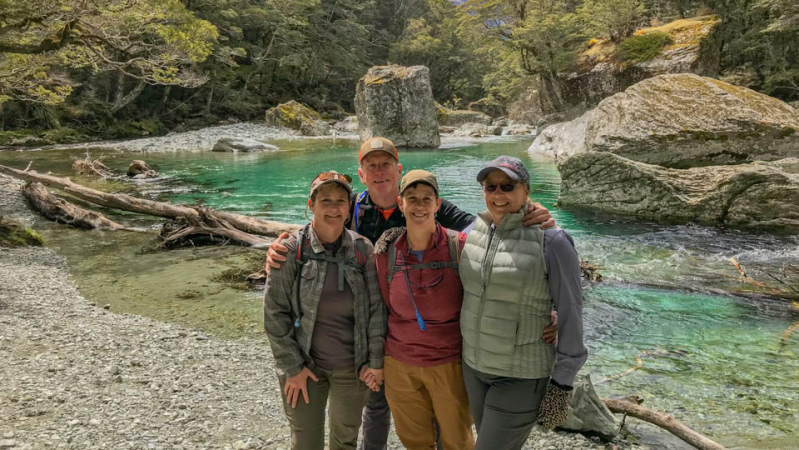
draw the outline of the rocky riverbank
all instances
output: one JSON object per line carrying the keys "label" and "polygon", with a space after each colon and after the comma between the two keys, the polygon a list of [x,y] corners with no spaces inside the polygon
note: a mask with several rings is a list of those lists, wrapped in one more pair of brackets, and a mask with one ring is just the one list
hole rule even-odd
{"label": "rocky riverbank", "polygon": [[[132,315],[114,313],[84,299],[69,278],[66,260],[53,248],[0,249],[0,370],[0,448],[23,449],[76,448],[126,448],[181,449],[217,448],[286,449],[290,446],[289,431],[283,412],[271,353],[264,338],[219,340],[201,331]],[[606,448],[578,434],[534,431],[525,449]],[[29,223],[34,217],[17,191],[19,183],[0,175],[0,205],[5,216]],[[403,448],[393,432],[389,448]],[[621,440],[618,448],[643,448]]]}

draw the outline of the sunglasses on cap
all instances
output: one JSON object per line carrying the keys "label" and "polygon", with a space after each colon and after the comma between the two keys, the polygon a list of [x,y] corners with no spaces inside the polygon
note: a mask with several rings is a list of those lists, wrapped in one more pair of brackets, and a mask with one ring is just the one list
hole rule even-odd
{"label": "sunglasses on cap", "polygon": [[332,171],[328,171],[330,172],[325,172],[321,173],[315,177],[313,181],[319,180],[320,181],[337,180],[341,180],[351,185],[352,183],[352,178],[348,175]]}
{"label": "sunglasses on cap", "polygon": [[517,182],[497,184],[486,183],[485,182],[481,183],[481,184],[485,193],[495,193],[498,187],[502,192],[509,193],[514,191],[519,183]]}

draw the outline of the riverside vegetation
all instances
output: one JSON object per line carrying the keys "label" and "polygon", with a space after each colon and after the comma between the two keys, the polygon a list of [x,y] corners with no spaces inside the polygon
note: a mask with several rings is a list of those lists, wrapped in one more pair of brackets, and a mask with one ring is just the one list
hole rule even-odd
{"label": "riverside vegetation", "polygon": [[88,2],[73,0],[0,0],[0,144],[40,144],[161,134],[173,128],[194,128],[233,118],[241,120],[261,119],[266,109],[293,100],[306,104],[327,118],[341,119],[344,111],[353,111],[353,94],[357,81],[369,67],[389,62],[429,67],[435,101],[453,108],[474,107],[499,115],[530,88],[563,83],[559,74],[576,70],[578,57],[595,37],[621,44],[618,59],[645,59],[666,41],[661,34],[628,38],[638,28],[702,14],[714,14],[721,24],[713,42],[718,43],[720,76],[786,101],[799,98],[799,8],[793,0],[542,0],[458,0],[254,0],[100,0]]}

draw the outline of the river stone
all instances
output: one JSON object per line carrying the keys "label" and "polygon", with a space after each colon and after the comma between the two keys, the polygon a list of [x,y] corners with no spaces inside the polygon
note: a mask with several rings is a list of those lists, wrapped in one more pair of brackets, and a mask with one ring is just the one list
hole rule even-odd
{"label": "river stone", "polygon": [[265,119],[266,125],[297,130],[306,136],[322,136],[330,134],[330,125],[322,119],[318,112],[302,104],[293,100],[270,109],[266,112]]}
{"label": "river stone", "polygon": [[778,99],[713,79],[690,74],[670,74],[645,80],[620,93],[603,100],[594,111],[586,127],[585,143],[589,151],[610,152],[637,161],[677,168],[771,160],[799,156],[799,118],[794,109]]}
{"label": "river stone", "polygon": [[141,160],[133,160],[130,165],[127,172],[127,176],[133,178],[140,179],[153,178],[158,176],[158,172],[150,168],[145,161]]}
{"label": "river stone", "polygon": [[488,126],[491,122],[491,117],[479,111],[459,110],[452,110],[444,107],[436,102],[437,119],[440,126],[444,126],[459,127],[467,123],[480,123]]}
{"label": "river stone", "polygon": [[375,66],[369,69],[366,75],[359,80],[354,101],[359,124],[359,132],[362,142],[374,136],[385,137],[393,141],[397,147],[439,147],[440,139],[428,68],[423,66],[404,67],[397,65]]}
{"label": "river stone", "polygon": [[558,206],[590,208],[655,220],[693,221],[701,223],[747,228],[780,228],[793,232],[799,232],[799,158],[790,158],[772,162],[758,162],[736,165],[714,166],[685,169],[673,169],[637,162],[607,152],[589,152],[574,156],[559,166],[562,180]]}
{"label": "river stone", "polygon": [[230,152],[234,153],[243,152],[254,152],[279,150],[279,148],[273,145],[267,144],[253,139],[245,138],[241,138],[223,137],[218,140],[214,146],[212,151],[217,152]]}
{"label": "river stone", "polygon": [[528,149],[528,152],[531,156],[540,155],[556,159],[557,161],[561,162],[576,154],[583,153],[587,151],[585,143],[585,130],[593,111],[592,110],[571,121],[554,124],[547,127],[539,133],[534,141]]}
{"label": "river stone", "polygon": [[482,124],[483,123],[466,123],[454,131],[453,136],[462,136],[477,137],[501,135],[502,133],[502,127]]}
{"label": "river stone", "polygon": [[350,133],[354,133],[358,132],[358,121],[357,116],[349,116],[341,121],[333,125],[333,129],[338,131]]}
{"label": "river stone", "polygon": [[619,421],[600,399],[591,382],[589,374],[580,374],[575,378],[574,391],[571,403],[572,410],[568,419],[559,427],[566,430],[584,433],[594,433],[606,440],[612,440],[619,431]]}

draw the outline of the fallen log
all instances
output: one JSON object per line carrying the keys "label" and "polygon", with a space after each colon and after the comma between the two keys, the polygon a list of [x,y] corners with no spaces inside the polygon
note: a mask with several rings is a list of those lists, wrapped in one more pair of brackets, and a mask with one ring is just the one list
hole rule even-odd
{"label": "fallen log", "polygon": [[[200,219],[200,213],[195,208],[138,198],[124,194],[113,194],[89,188],[73,182],[68,178],[63,178],[39,173],[31,170],[23,171],[6,166],[0,165],[0,172],[22,180],[39,182],[46,186],[62,190],[77,198],[102,206],[144,214],[175,219],[181,217]],[[268,221],[233,213],[214,211],[216,217],[229,223],[234,228],[249,233],[272,237],[276,237],[285,232],[294,232],[302,227],[299,225]]]}
{"label": "fallen log", "polygon": [[41,183],[35,182],[28,182],[21,190],[22,195],[28,199],[32,206],[46,217],[51,220],[79,228],[88,229],[113,230],[123,228],[121,225],[107,218],[102,214],[97,212],[83,209],[51,194]]}
{"label": "fallen log", "polygon": [[250,246],[265,246],[269,241],[237,229],[230,225],[227,221],[219,219],[214,211],[208,208],[198,208],[199,218],[181,217],[163,225],[161,231],[161,237],[164,239],[160,246],[164,248],[171,248],[189,245],[194,245],[193,239],[201,238],[205,241],[216,242],[218,238],[235,241]]}
{"label": "fallen log", "polygon": [[601,401],[614,413],[620,413],[629,415],[656,425],[670,432],[687,443],[700,450],[726,450],[725,447],[702,435],[666,413],[650,409],[623,399],[615,399],[605,398]]}

